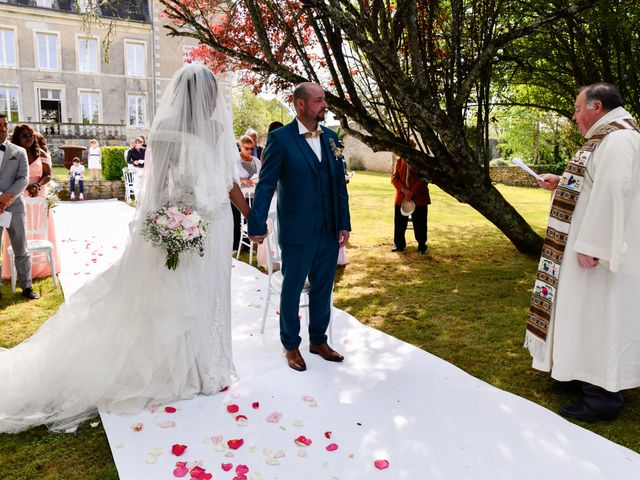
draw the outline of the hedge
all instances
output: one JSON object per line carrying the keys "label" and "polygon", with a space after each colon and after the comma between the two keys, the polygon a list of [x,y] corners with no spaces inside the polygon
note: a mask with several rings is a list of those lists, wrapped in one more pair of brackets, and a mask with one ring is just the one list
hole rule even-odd
{"label": "hedge", "polygon": [[102,171],[103,177],[107,180],[119,180],[123,178],[122,169],[127,166],[124,156],[124,152],[129,148],[125,146],[115,146],[111,147],[101,147],[102,161]]}

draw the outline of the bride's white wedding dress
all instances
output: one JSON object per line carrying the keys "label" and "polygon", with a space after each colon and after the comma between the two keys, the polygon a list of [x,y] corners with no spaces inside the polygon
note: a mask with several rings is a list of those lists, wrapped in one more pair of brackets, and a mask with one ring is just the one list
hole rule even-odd
{"label": "bride's white wedding dress", "polygon": [[[192,397],[200,393],[213,394],[231,383],[234,373],[231,345],[230,292],[232,221],[228,195],[233,179],[232,159],[235,147],[228,114],[214,78],[203,66],[186,66],[178,72],[169,88],[170,98],[163,98],[150,135],[153,158],[147,163],[143,190],[123,256],[112,267],[83,286],[30,338],[13,348],[0,351],[0,432],[17,432],[43,423],[55,430],[66,430],[95,415],[97,408],[120,413],[136,413],[149,406]],[[172,271],[165,267],[165,252],[154,247],[141,236],[141,228],[147,212],[168,202],[184,204],[195,208],[211,225],[204,256],[181,255],[179,269]]]}

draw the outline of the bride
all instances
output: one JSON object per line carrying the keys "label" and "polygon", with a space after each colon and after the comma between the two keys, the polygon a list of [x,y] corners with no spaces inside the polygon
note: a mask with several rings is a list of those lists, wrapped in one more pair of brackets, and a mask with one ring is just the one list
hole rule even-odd
{"label": "bride", "polygon": [[[15,433],[43,423],[56,431],[64,431],[95,415],[98,408],[122,414],[136,413],[149,406],[193,397],[200,393],[211,395],[230,384],[234,375],[231,346],[230,291],[232,224],[229,199],[248,217],[248,209],[234,177],[233,160],[237,155],[230,117],[215,76],[201,65],[186,65],[175,74],[161,101],[150,134],[151,160],[146,163],[143,187],[123,256],[110,268],[83,286],[30,338],[13,348],[0,351],[0,432]],[[203,256],[183,254],[176,271],[165,268],[165,252],[153,246],[140,234],[146,215],[167,203],[179,203],[194,209],[211,224]]]}

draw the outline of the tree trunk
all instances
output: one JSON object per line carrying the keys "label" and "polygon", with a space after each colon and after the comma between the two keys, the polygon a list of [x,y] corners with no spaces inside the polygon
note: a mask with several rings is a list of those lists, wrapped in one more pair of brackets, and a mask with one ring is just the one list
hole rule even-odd
{"label": "tree trunk", "polygon": [[467,196],[467,200],[470,205],[503,232],[520,252],[534,256],[539,256],[542,249],[543,239],[531,227],[515,209],[491,183],[484,188],[477,188],[471,194]]}

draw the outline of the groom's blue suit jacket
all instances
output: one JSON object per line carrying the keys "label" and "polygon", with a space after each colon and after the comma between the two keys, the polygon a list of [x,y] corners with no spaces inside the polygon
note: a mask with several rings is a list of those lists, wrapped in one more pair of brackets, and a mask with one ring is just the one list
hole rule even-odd
{"label": "groom's blue suit jacket", "polygon": [[[318,231],[324,204],[333,209],[333,227],[337,236],[339,230],[351,230],[348,198],[342,162],[337,161],[332,150],[330,138],[335,146],[339,141],[336,133],[325,127],[321,127],[322,162],[329,162],[324,167],[326,173],[328,164],[329,182],[322,182],[320,169],[321,165],[316,155],[304,137],[300,135],[297,121],[294,119],[291,123],[270,133],[264,153],[262,166],[248,223],[248,235],[253,236],[265,235],[267,231],[266,222],[268,211],[275,188],[278,187],[277,205],[280,243],[303,245]],[[320,186],[330,184],[330,191],[324,191]]]}

